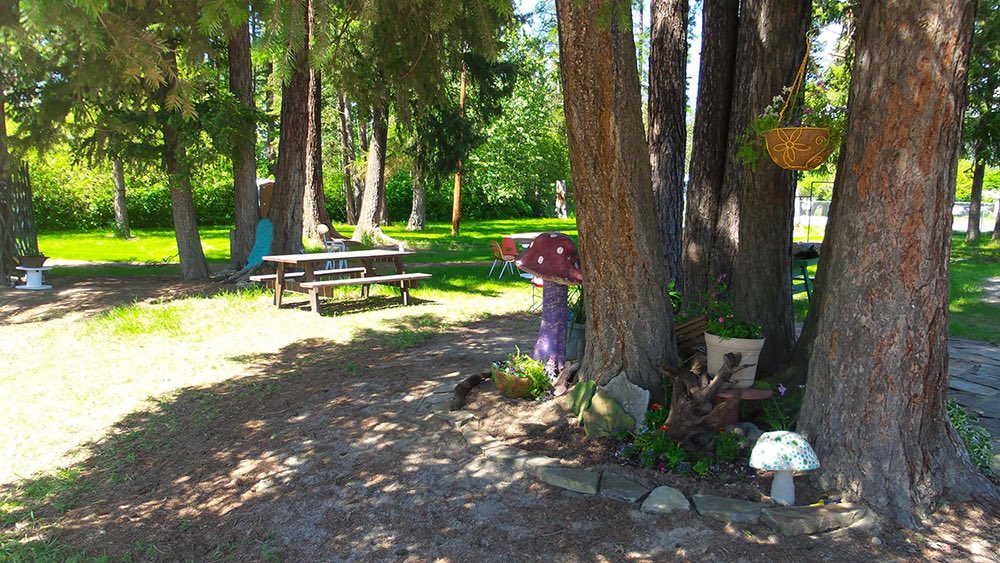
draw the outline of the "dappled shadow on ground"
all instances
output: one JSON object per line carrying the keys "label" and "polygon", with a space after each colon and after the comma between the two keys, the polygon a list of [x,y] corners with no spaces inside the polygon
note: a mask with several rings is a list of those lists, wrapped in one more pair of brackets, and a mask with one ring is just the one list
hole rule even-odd
{"label": "dappled shadow on ground", "polygon": [[232,290],[232,286],[225,286],[208,281],[194,282],[183,282],[176,276],[110,277],[68,277],[50,276],[44,281],[53,289],[41,291],[30,291],[0,286],[0,323],[13,324],[40,322],[68,316],[79,317],[90,317],[117,306],[138,302],[153,302],[195,296],[207,296],[226,290]]}
{"label": "dappled shadow on ground", "polygon": [[660,559],[799,561],[805,559],[856,560],[897,555],[917,560],[923,553],[872,548],[863,537],[827,537],[781,540],[759,525],[725,525],[687,513],[662,517],[641,513],[632,504],[557,490],[493,461],[466,445],[460,434],[430,415],[427,393],[483,370],[518,345],[527,350],[537,329],[537,318],[528,314],[494,318],[448,327],[437,315],[427,314],[362,329],[347,343],[317,337],[298,341],[273,354],[255,354],[234,358],[247,363],[245,376],[212,386],[186,389],[152,409],[127,416],[91,453],[76,484],[37,504],[27,498],[32,482],[0,491],[0,498],[10,493],[28,505],[22,513],[4,522],[6,533],[30,537],[39,531],[31,523],[36,518],[53,523],[43,534],[89,553],[144,560],[259,560],[279,557],[286,561],[448,559],[459,561],[496,561],[514,558],[549,560]]}

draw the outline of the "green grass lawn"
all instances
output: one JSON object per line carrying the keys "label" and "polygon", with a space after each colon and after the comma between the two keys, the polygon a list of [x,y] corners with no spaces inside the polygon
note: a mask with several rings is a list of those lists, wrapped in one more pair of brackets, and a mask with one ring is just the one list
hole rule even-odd
{"label": "green grass lawn", "polygon": [[[173,232],[168,230],[136,230],[134,239],[118,240],[109,231],[43,234],[39,236],[39,246],[47,255],[57,258],[99,262],[137,262],[151,265],[142,268],[107,265],[57,269],[51,273],[56,276],[121,276],[172,275],[178,272]],[[983,284],[987,279],[1000,277],[1000,247],[986,236],[977,244],[967,246],[961,233],[953,237],[953,252],[951,269],[950,328],[952,336],[995,342],[1000,341],[1000,305],[989,303],[984,298]],[[406,231],[403,224],[384,228],[387,234],[404,242],[406,246],[419,252],[411,261],[442,264],[492,261],[488,243],[513,232],[560,231],[575,237],[577,233],[575,220],[539,219],[505,219],[463,222],[460,237],[451,237],[449,223],[430,223],[424,231]],[[486,266],[467,268],[423,268],[436,276],[427,286],[436,292],[467,292],[479,295],[495,294],[495,289],[486,279]],[[210,262],[221,263],[228,261],[228,227],[201,228],[203,246]],[[806,294],[795,295],[793,302],[797,319],[803,319],[808,311]],[[338,230],[347,237],[353,232],[353,226],[337,224]],[[815,231],[809,233],[810,240],[820,240],[823,232]],[[503,287],[521,280],[504,280]],[[797,232],[797,240],[806,238],[804,232]]]}

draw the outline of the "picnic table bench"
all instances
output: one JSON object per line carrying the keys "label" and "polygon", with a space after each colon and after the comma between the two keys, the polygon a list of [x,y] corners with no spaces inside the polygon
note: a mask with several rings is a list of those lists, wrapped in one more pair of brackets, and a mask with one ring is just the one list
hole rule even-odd
{"label": "picnic table bench", "polygon": [[[284,290],[307,290],[312,311],[320,314],[319,299],[320,295],[328,296],[329,288],[352,285],[361,286],[362,296],[367,298],[371,284],[391,285],[400,288],[403,305],[409,305],[409,290],[417,286],[420,280],[432,278],[431,274],[423,273],[405,273],[403,265],[403,257],[415,254],[411,251],[383,249],[264,256],[262,260],[276,263],[276,273],[267,275],[253,276],[254,281],[273,283],[275,293],[274,304],[280,307]],[[315,269],[316,264],[332,261],[341,262],[359,260],[363,266],[332,269]],[[395,274],[385,275],[377,273],[373,263],[389,259],[394,265],[396,270]],[[318,276],[343,275],[350,274],[349,278],[318,280]],[[285,272],[287,266],[297,266],[302,268],[302,272]],[[287,282],[293,282],[297,287],[289,287]]]}

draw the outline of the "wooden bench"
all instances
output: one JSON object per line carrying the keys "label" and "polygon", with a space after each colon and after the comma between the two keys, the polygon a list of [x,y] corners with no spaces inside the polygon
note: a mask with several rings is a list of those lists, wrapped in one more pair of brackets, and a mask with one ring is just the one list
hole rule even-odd
{"label": "wooden bench", "polygon": [[306,282],[301,282],[298,286],[309,290],[311,307],[314,312],[319,312],[319,292],[322,288],[355,285],[362,285],[366,298],[368,288],[373,284],[393,285],[400,287],[403,305],[409,305],[409,289],[417,286],[420,280],[432,278],[432,274],[422,273],[404,273],[398,274],[362,277]]}
{"label": "wooden bench", "polygon": [[[330,269],[320,270],[314,271],[314,276],[320,276],[349,274],[353,276],[356,274],[362,275],[366,272],[366,268],[362,267],[348,267],[350,268]],[[274,283],[277,277],[276,273],[249,276],[249,280],[264,283],[273,289]],[[295,280],[304,276],[305,272],[286,272],[283,277],[287,281]]]}
{"label": "wooden bench", "polygon": [[698,347],[704,345],[705,341],[704,336],[707,325],[707,318],[704,316],[699,316],[679,324],[675,325],[675,334],[678,351],[681,361],[685,360],[698,352]]}

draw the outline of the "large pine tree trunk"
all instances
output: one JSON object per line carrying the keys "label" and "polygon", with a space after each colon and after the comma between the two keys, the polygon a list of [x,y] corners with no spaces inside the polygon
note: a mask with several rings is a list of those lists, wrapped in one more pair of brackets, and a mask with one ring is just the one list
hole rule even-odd
{"label": "large pine tree trunk", "polygon": [[672,343],[672,318],[667,292],[666,269],[663,263],[652,190],[648,147],[643,130],[641,97],[628,2],[617,0],[591,1],[557,0],[557,10],[564,105],[577,210],[587,313],[587,345],[580,375],[604,383],[623,372],[629,380],[659,395],[660,369],[664,364],[676,364],[676,352]]}
{"label": "large pine tree trunk", "polygon": [[[319,225],[330,225],[330,218],[326,208],[323,181],[322,138],[322,84],[320,71],[313,69],[309,69],[308,130],[306,144],[306,180],[303,201],[303,237],[318,242],[322,241],[322,236],[319,230]],[[315,8],[312,0],[308,3],[309,33],[310,44],[314,43],[315,27]]]}
{"label": "large pine tree trunk", "polygon": [[165,124],[162,129],[163,139],[163,159],[165,171],[167,175],[172,207],[173,223],[180,264],[182,279],[187,280],[205,279],[209,277],[209,271],[202,247],[196,221],[189,170],[186,160],[186,151],[179,134],[172,126]]}
{"label": "large pine tree trunk", "polygon": [[701,305],[701,297],[714,287],[715,279],[712,274],[711,265],[715,228],[718,217],[725,167],[720,164],[725,162],[732,100],[739,4],[739,0],[706,0],[703,5],[702,47],[692,153],[687,193],[686,214],[683,237],[683,299],[685,308],[694,309]]}
{"label": "large pine tree trunk", "polygon": [[[179,133],[168,119],[163,119],[161,131],[163,137],[162,156],[171,198],[173,222],[182,278],[186,280],[205,279],[209,277],[209,271],[201,243],[195,213],[189,163],[186,158],[186,149]],[[172,47],[166,53],[168,67],[171,72],[168,84],[160,91],[163,98],[170,89],[176,88],[177,64],[175,51]],[[161,107],[166,107],[165,101],[161,100]]]}
{"label": "large pine tree trunk", "polygon": [[[461,195],[463,176],[463,163],[461,157],[458,161],[454,178],[452,224],[451,235],[454,237],[460,235],[461,203]],[[467,70],[463,60],[460,77],[459,108],[460,119],[465,119],[465,109]]]}
{"label": "large pine tree trunk", "polygon": [[357,197],[361,190],[352,166],[357,156],[354,140],[353,122],[350,111],[350,106],[343,92],[338,92],[338,102],[340,125],[340,133],[346,207],[346,219],[348,224],[355,224],[357,221],[358,201]]}
{"label": "large pine tree trunk", "polygon": [[259,219],[258,195],[256,181],[256,132],[254,84],[249,26],[249,22],[233,29],[230,34],[228,47],[229,87],[241,105],[241,134],[234,139],[232,158],[235,210],[235,235],[231,259],[232,266],[238,269],[244,266],[255,241],[256,225]]}
{"label": "large pine tree trunk", "polygon": [[301,249],[303,197],[306,185],[306,154],[309,125],[309,73],[306,41],[304,37],[295,56],[294,70],[289,80],[282,88],[278,158],[274,191],[269,215],[273,223],[274,232],[271,253],[276,254],[298,253]]}
{"label": "large pine tree trunk", "polygon": [[982,193],[985,174],[985,161],[981,159],[977,159],[974,169],[970,200],[970,207],[966,237],[966,242],[972,242],[978,239],[981,233],[980,228],[981,215]]}
{"label": "large pine tree trunk", "polygon": [[372,135],[369,146],[366,178],[360,206],[357,225],[353,234],[352,240],[368,242],[375,245],[397,244],[397,242],[384,234],[379,227],[381,209],[381,203],[384,199],[385,184],[384,179],[385,158],[387,141],[387,111],[384,104],[377,104],[373,110]]}
{"label": "large pine tree trunk", "polygon": [[126,190],[126,184],[122,160],[116,157],[112,159],[114,191],[113,206],[115,221],[115,236],[126,239],[130,238],[130,231],[127,207]]}
{"label": "large pine tree trunk", "polygon": [[775,373],[788,362],[794,343],[794,330],[791,297],[791,237],[793,222],[793,203],[796,179],[794,172],[781,169],[764,157],[752,168],[739,163],[734,156],[741,136],[752,118],[760,114],[785,87],[792,84],[805,51],[805,35],[811,20],[811,3],[807,0],[773,2],[762,0],[746,0],[741,10],[727,156],[720,211],[715,234],[715,247],[712,255],[714,276],[730,276],[732,289],[731,299],[738,316],[763,325],[766,342],[760,356],[758,369],[765,373]]}
{"label": "large pine tree trunk", "polygon": [[822,302],[809,364],[809,380],[797,428],[809,437],[823,465],[814,476],[823,489],[841,491],[847,499],[862,500],[895,523],[913,527],[942,497],[995,496],[997,491],[972,466],[962,444],[949,423],[945,405],[948,382],[947,316],[951,217],[963,109],[965,80],[975,1],[898,0],[891,3],[872,1],[860,3],[855,59],[849,105],[850,121],[820,268],[831,274],[812,299]]}
{"label": "large pine tree trunk", "polygon": [[649,141],[653,191],[656,202],[662,250],[667,268],[667,279],[680,281],[686,129],[686,77],[688,4],[687,0],[652,0],[649,66]]}

